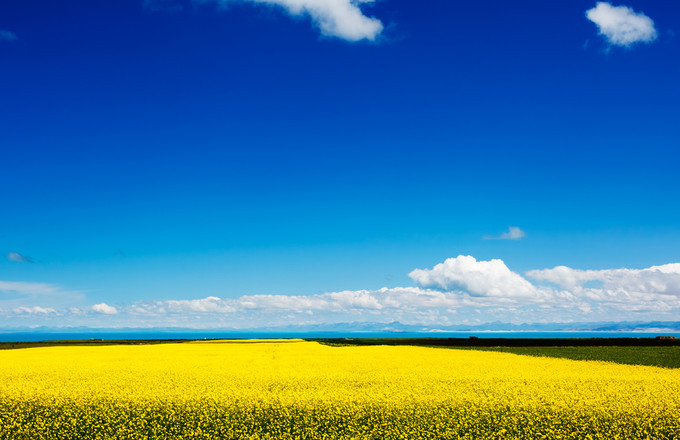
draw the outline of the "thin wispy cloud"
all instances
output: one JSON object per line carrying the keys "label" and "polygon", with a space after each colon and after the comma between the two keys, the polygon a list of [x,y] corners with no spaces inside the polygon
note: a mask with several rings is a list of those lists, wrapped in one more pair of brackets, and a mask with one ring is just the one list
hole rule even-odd
{"label": "thin wispy cloud", "polygon": [[7,259],[14,262],[27,263],[32,263],[33,261],[30,257],[26,256],[23,255],[17,252],[8,252],[7,257]]}
{"label": "thin wispy cloud", "polygon": [[384,29],[382,22],[376,18],[365,15],[361,6],[370,5],[376,0],[193,0],[199,3],[215,3],[223,7],[227,6],[236,2],[258,4],[272,7],[281,8],[290,15],[294,17],[307,17],[311,20],[314,27],[318,29],[322,36],[338,38],[351,42],[363,40],[375,41]]}
{"label": "thin wispy cloud", "polygon": [[58,293],[61,289],[59,287],[49,284],[28,282],[6,281],[0,281],[0,293],[10,294],[31,295],[50,295]]}
{"label": "thin wispy cloud", "polygon": [[4,30],[0,29],[0,43],[1,41],[12,42],[19,40],[18,39],[17,35],[13,32],[6,30]]}
{"label": "thin wispy cloud", "polygon": [[658,34],[652,19],[641,12],[636,12],[632,8],[625,6],[614,6],[607,2],[598,2],[595,7],[586,11],[586,17],[591,21],[597,25],[600,34],[604,36],[608,43],[612,45],[627,47],[637,43],[650,43],[656,40]]}
{"label": "thin wispy cloud", "polygon": [[515,226],[510,226],[507,232],[501,233],[500,235],[494,236],[484,235],[486,236],[481,237],[486,240],[519,240],[525,237],[526,233],[520,228]]}

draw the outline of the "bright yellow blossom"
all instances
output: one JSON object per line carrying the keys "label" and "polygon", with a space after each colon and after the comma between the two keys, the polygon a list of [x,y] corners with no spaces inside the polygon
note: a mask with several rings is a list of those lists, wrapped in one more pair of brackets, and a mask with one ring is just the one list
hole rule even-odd
{"label": "bright yellow blossom", "polygon": [[226,341],[147,345],[50,347],[0,351],[0,439],[462,439],[630,439],[680,439],[680,370],[523,356],[505,353],[399,346],[333,347],[297,340],[285,341]]}

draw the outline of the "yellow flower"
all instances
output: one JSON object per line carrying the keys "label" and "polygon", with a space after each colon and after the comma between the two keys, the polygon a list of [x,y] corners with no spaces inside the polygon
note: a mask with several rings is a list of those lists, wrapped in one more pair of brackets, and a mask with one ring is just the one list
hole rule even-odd
{"label": "yellow flower", "polygon": [[53,347],[0,351],[0,440],[19,439],[452,439],[588,438],[599,439],[631,438],[680,439],[680,370],[523,356],[505,353],[398,346],[331,347],[298,340],[257,342],[229,341],[130,346]]}

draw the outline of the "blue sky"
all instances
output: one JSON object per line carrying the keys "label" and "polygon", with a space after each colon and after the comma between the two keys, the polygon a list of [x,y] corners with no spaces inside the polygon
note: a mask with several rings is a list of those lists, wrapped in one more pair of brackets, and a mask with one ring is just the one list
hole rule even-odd
{"label": "blue sky", "polygon": [[173,325],[241,327],[351,321],[401,321],[415,323],[598,321],[675,319],[680,308],[680,205],[678,201],[680,145],[680,4],[663,0],[599,3],[594,1],[454,2],[315,0],[58,1],[8,0],[0,3],[0,254],[0,316],[6,327],[88,325],[98,327]]}

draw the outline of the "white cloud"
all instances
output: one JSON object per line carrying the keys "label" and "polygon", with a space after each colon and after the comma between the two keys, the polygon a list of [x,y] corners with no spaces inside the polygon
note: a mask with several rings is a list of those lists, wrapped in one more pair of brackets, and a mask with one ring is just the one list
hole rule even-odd
{"label": "white cloud", "polygon": [[557,266],[551,269],[533,270],[526,272],[527,276],[538,281],[547,281],[558,285],[564,288],[573,290],[573,289],[582,285],[587,282],[597,280],[599,276],[596,271],[587,271],[577,270],[564,266]]}
{"label": "white cloud", "polygon": [[[570,291],[577,295],[602,307],[608,307],[620,310],[635,311],[668,311],[680,309],[680,264],[675,263],[659,266],[654,266],[644,269],[629,269],[581,270],[560,266],[550,269],[527,271],[527,276],[538,281],[550,282]],[[594,282],[598,286],[588,286]]]}
{"label": "white cloud", "polygon": [[226,304],[218,297],[211,296],[203,299],[191,300],[171,300],[159,303],[157,304],[171,312],[180,313],[190,312],[197,313],[229,313],[234,311],[233,307]]}
{"label": "white cloud", "polygon": [[114,315],[118,313],[118,311],[116,308],[105,303],[100,303],[93,306],[92,305],[92,310],[98,313],[109,315]]}
{"label": "white cloud", "polygon": [[636,12],[631,8],[624,6],[614,6],[607,2],[598,2],[595,7],[586,11],[586,17],[598,26],[599,33],[605,37],[610,44],[622,46],[629,46],[636,43],[649,43],[653,41],[657,38],[657,32],[655,28],[653,20],[641,12]]}
{"label": "white cloud", "polygon": [[364,290],[360,291],[345,291],[329,293],[322,296],[328,299],[327,301],[340,309],[369,309],[378,310],[382,309],[386,306],[380,298],[377,298],[373,292]]}
{"label": "white cloud", "polygon": [[10,325],[13,318],[19,319],[24,326],[27,320],[33,319],[41,322],[51,319],[58,319],[69,315],[68,307],[82,300],[81,292],[63,290],[58,286],[42,283],[11,281],[0,281],[0,325]]}
{"label": "white cloud", "polygon": [[28,263],[33,262],[31,258],[16,252],[8,252],[7,256],[8,260],[16,262],[21,262]]}
{"label": "white cloud", "polygon": [[354,42],[361,40],[375,40],[384,28],[381,21],[375,18],[364,15],[361,9],[361,4],[372,4],[376,0],[195,0],[203,3],[215,1],[224,6],[237,1],[281,7],[289,14],[293,16],[308,16],[324,36],[335,37]]}
{"label": "white cloud", "polygon": [[474,257],[461,255],[455,258],[450,258],[430,269],[417,269],[409,273],[409,277],[424,287],[432,287],[447,290],[458,289],[469,293],[474,296],[495,297],[532,297],[538,294],[537,288],[518,274],[509,270],[502,260],[498,259],[487,261],[477,261]]}
{"label": "white cloud", "polygon": [[620,312],[628,312],[671,315],[676,317],[680,315],[680,264],[676,263],[642,269],[579,270],[561,266],[551,269],[529,271],[526,275],[536,280],[551,282],[568,289],[575,295],[590,303],[593,307],[602,310],[610,310],[612,314]]}
{"label": "white cloud", "polygon": [[292,311],[315,310],[331,309],[332,305],[321,295],[299,296],[275,295],[253,295],[249,296],[243,296],[232,303],[241,310],[279,311]]}
{"label": "white cloud", "polygon": [[305,296],[265,295],[246,296],[239,298],[236,302],[240,309],[255,309],[272,311],[279,310],[297,311],[316,310],[342,313],[363,311],[372,312],[378,312],[399,309],[410,309],[452,306],[457,306],[461,302],[456,299],[457,294],[423,289],[416,287],[406,287],[386,288],[375,290],[344,291]]}
{"label": "white cloud", "polygon": [[37,306],[29,307],[21,306],[23,307],[18,307],[12,310],[14,313],[19,314],[44,315],[52,313],[57,313],[55,309]]}
{"label": "white cloud", "polygon": [[680,263],[676,263],[659,266],[654,266],[644,269],[618,269],[596,270],[582,270],[574,269],[564,266],[558,266],[552,269],[534,270],[527,272],[527,276],[539,281],[548,281],[570,290],[577,290],[583,288],[584,284],[594,281],[602,283],[601,289],[608,290],[623,290],[630,292],[671,295],[680,297]]}
{"label": "white cloud", "polygon": [[0,29],[0,41],[5,41],[12,42],[18,40],[18,38],[15,33],[11,32],[12,31],[4,30]]}
{"label": "white cloud", "polygon": [[514,226],[509,226],[508,231],[503,233],[498,236],[485,236],[482,238],[489,240],[499,239],[500,240],[518,240],[526,236],[526,233],[518,227]]}

